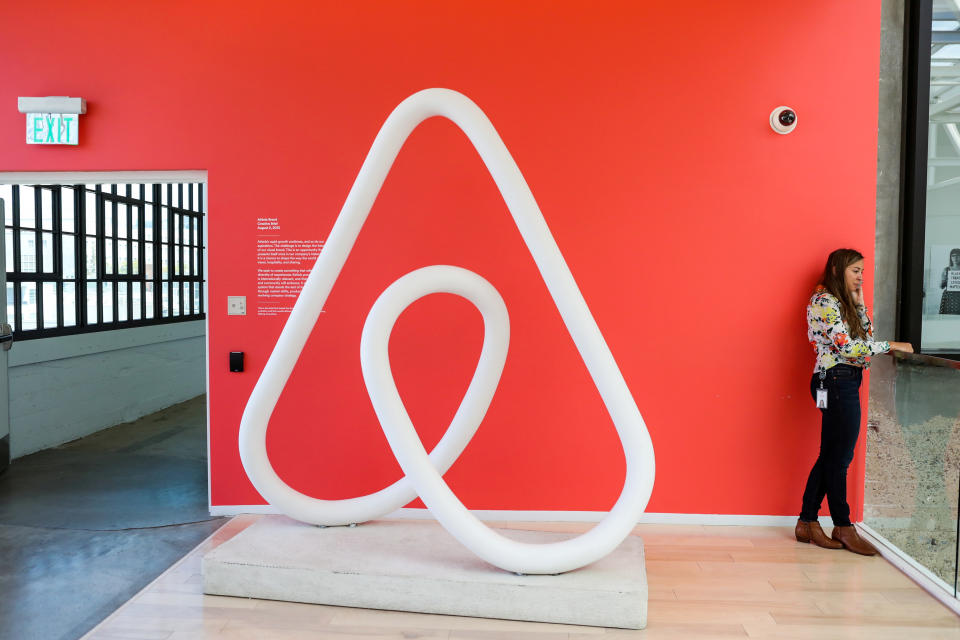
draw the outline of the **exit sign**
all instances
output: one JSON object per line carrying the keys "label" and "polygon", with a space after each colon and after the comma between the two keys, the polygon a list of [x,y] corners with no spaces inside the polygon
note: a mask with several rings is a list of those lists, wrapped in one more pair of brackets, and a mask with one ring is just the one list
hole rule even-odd
{"label": "exit sign", "polygon": [[79,114],[73,113],[28,113],[26,119],[26,144],[55,144],[78,145],[79,123]]}

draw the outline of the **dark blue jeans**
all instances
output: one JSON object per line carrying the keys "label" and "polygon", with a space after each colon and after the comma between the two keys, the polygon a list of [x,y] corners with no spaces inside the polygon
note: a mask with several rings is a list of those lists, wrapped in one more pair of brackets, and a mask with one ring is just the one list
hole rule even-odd
{"label": "dark blue jeans", "polygon": [[[803,496],[800,519],[804,521],[815,521],[825,495],[827,499],[831,517],[835,526],[850,526],[850,509],[846,499],[847,470],[853,458],[855,446],[858,438],[861,416],[859,390],[862,380],[862,368],[850,365],[836,365],[827,371],[823,384],[828,393],[827,409],[822,409],[821,440],[819,455],[810,473]],[[813,374],[810,389],[814,400],[820,384],[819,374]]]}

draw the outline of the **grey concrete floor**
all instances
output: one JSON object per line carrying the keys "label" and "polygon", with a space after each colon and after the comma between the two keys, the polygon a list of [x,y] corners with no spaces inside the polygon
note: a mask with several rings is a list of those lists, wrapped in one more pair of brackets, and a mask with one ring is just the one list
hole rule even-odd
{"label": "grey concrete floor", "polygon": [[201,396],[137,420],[110,428],[74,442],[18,459],[0,477],[0,640],[75,640],[94,626],[226,522],[224,518],[210,518],[207,508],[206,434],[206,397]]}

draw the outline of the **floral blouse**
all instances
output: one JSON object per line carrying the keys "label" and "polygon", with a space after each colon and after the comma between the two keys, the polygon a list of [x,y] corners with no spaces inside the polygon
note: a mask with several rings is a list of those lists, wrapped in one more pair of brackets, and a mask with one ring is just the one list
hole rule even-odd
{"label": "floral blouse", "polygon": [[849,328],[843,321],[839,301],[821,285],[816,288],[807,307],[808,339],[816,351],[816,361],[814,373],[825,371],[838,364],[849,364],[861,366],[865,368],[869,366],[868,356],[887,352],[891,349],[888,341],[873,341],[872,325],[865,306],[861,305],[856,309],[868,339],[855,339],[850,336]]}

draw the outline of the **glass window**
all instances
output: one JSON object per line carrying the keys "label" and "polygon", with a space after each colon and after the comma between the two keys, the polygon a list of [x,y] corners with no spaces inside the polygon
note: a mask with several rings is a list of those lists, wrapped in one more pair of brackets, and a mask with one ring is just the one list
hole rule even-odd
{"label": "glass window", "polygon": [[960,352],[960,206],[960,141],[960,16],[960,6],[951,0],[934,0],[930,60],[926,204],[921,339],[921,350],[928,353],[947,352]]}
{"label": "glass window", "polygon": [[42,247],[43,269],[43,273],[53,273],[54,269],[55,259],[54,234],[45,232],[40,235],[42,235]]}
{"label": "glass window", "polygon": [[41,218],[42,228],[45,230],[52,230],[53,228],[54,211],[53,202],[53,191],[48,188],[40,188],[41,200]]}
{"label": "glass window", "polygon": [[76,290],[76,284],[73,282],[64,282],[63,287],[63,308],[64,320],[63,325],[66,327],[72,327],[76,325],[76,313],[77,309]]}
{"label": "glass window", "polygon": [[8,281],[6,285],[7,301],[7,322],[12,325],[14,324],[15,314],[15,300],[14,283]]}
{"label": "glass window", "polygon": [[70,280],[75,278],[75,247],[74,249],[75,236],[64,234],[61,239],[62,247],[62,272],[64,280]]}
{"label": "glass window", "polygon": [[117,203],[117,237],[124,238],[128,237],[127,229],[128,205],[124,203]]}
{"label": "glass window", "polygon": [[118,322],[125,322],[128,318],[128,292],[129,282],[118,282],[117,285],[118,291],[117,314],[117,318]]}
{"label": "glass window", "polygon": [[141,291],[142,287],[142,283],[138,282],[131,283],[132,289],[131,293],[132,303],[132,320],[140,320],[142,313],[141,311],[142,301]]}
{"label": "glass window", "polygon": [[97,223],[97,199],[95,190],[96,185],[89,184],[85,186],[84,196],[85,208],[85,232],[89,235],[96,235],[97,231],[96,225]]}
{"label": "glass window", "polygon": [[20,271],[28,273],[37,271],[36,258],[36,232],[31,230],[25,230],[20,232]]}
{"label": "glass window", "polygon": [[144,218],[144,235],[146,240],[153,240],[153,207],[147,207],[146,212]]}
{"label": "glass window", "polygon": [[150,319],[154,318],[154,298],[155,288],[153,282],[147,282],[145,286],[145,318]]}
{"label": "glass window", "polygon": [[118,269],[117,273],[123,275],[127,274],[129,265],[128,258],[128,244],[126,240],[122,240],[117,242]]}
{"label": "glass window", "polygon": [[154,277],[154,245],[150,242],[146,242],[144,250],[145,274],[146,280],[152,280]]}
{"label": "glass window", "polygon": [[36,199],[34,186],[21,185],[19,188],[19,200],[20,218],[19,222],[21,227],[36,228]]}
{"label": "glass window", "polygon": [[105,323],[113,322],[113,307],[114,303],[113,298],[113,282],[102,282],[102,299],[103,321]]}
{"label": "glass window", "polygon": [[57,328],[57,282],[43,282],[43,328]]}
{"label": "glass window", "polygon": [[91,325],[97,324],[99,320],[98,311],[99,300],[97,282],[88,282],[86,287],[87,309],[87,323]]}
{"label": "glass window", "polygon": [[5,255],[6,271],[10,272],[14,271],[14,259],[15,255],[14,248],[14,230],[7,228],[5,231],[5,246],[6,250]]}
{"label": "glass window", "polygon": [[[202,236],[202,214],[173,206],[174,202],[190,207],[193,197],[202,198],[203,185],[166,184],[0,185],[0,199],[11,206],[5,217],[5,228],[8,313],[20,340],[83,331],[103,330],[171,319],[188,320],[202,318],[200,294],[205,284],[196,266],[203,258],[201,242],[197,247],[193,238]],[[159,193],[164,195],[164,205],[148,203]]]}
{"label": "glass window", "polygon": [[97,275],[97,243],[95,238],[91,238],[87,237],[86,242],[85,260],[86,266],[86,279],[96,279]]}
{"label": "glass window", "polygon": [[63,232],[74,232],[75,210],[75,189],[68,187],[61,188],[61,228]]}
{"label": "glass window", "polygon": [[108,237],[112,237],[115,235],[114,230],[114,221],[116,214],[116,201],[110,200],[105,202],[104,206],[103,225],[104,235]]}
{"label": "glass window", "polygon": [[21,282],[21,324],[22,330],[29,330],[37,328],[37,288],[35,282]]}

